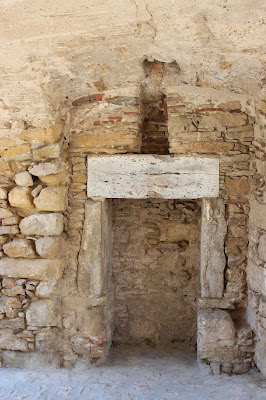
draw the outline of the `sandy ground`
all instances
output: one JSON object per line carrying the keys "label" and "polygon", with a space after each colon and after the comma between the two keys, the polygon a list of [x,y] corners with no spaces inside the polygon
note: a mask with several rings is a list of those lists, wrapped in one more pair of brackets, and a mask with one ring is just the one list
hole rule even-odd
{"label": "sandy ground", "polygon": [[196,360],[191,354],[172,350],[171,352],[150,350],[145,349],[137,352],[133,348],[114,349],[107,365],[87,370],[80,369],[72,370],[37,370],[5,368],[0,370],[0,400],[59,400],[63,399],[80,400],[145,400],[207,400],[211,399],[220,400],[266,400],[266,382],[259,373],[254,371],[240,376],[235,375],[229,376],[223,374],[214,376],[204,374],[200,371]]}

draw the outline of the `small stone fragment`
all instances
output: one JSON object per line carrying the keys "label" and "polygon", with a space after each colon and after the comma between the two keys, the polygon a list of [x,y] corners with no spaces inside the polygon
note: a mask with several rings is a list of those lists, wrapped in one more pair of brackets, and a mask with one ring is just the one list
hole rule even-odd
{"label": "small stone fragment", "polygon": [[14,160],[19,161],[24,161],[30,159],[31,155],[31,147],[27,144],[23,145],[21,145],[15,146],[1,152],[1,157],[2,157],[4,161]]}
{"label": "small stone fragment", "polygon": [[36,289],[36,296],[42,298],[49,298],[53,293],[55,289],[53,282],[40,282]]}
{"label": "small stone fragment", "polygon": [[20,227],[22,234],[27,235],[37,235],[41,236],[60,235],[63,231],[63,215],[59,213],[52,213],[48,214],[33,214],[29,216],[24,218],[20,223]]}
{"label": "small stone fragment", "polygon": [[20,239],[16,238],[10,242],[3,245],[3,250],[8,257],[18,258],[20,257],[31,258],[35,257],[35,253],[33,245],[31,240],[25,239]]}
{"label": "small stone fragment", "polygon": [[66,163],[60,160],[53,162],[41,163],[37,164],[30,168],[29,167],[29,171],[32,175],[40,177],[46,176],[52,174],[57,174],[57,173],[65,170],[66,168]]}
{"label": "small stone fragment", "polygon": [[18,216],[14,216],[12,217],[3,219],[2,221],[2,225],[4,226],[11,225],[17,225],[19,222],[19,218]]}
{"label": "small stone fragment", "polygon": [[4,208],[0,208],[0,219],[2,219],[12,217],[15,215],[10,211]]}
{"label": "small stone fragment", "polygon": [[35,242],[36,250],[39,255],[44,258],[58,258],[62,257],[63,253],[63,246],[65,242],[64,242],[63,238],[56,236],[58,237],[44,237],[39,239]]}
{"label": "small stone fragment", "polygon": [[10,205],[14,207],[25,209],[29,209],[34,208],[32,201],[31,191],[29,187],[15,187],[10,191],[8,196]]}
{"label": "small stone fragment", "polygon": [[10,278],[3,278],[2,284],[3,288],[12,288],[16,285],[16,281],[14,279]]}
{"label": "small stone fragment", "polygon": [[23,131],[21,134],[21,138],[24,140],[33,142],[48,143],[54,143],[57,141],[61,134],[63,130],[63,128],[62,124],[57,124],[48,128]]}
{"label": "small stone fragment", "polygon": [[62,149],[62,145],[59,143],[53,143],[55,144],[50,144],[46,146],[40,148],[32,152],[35,159],[39,161],[42,160],[52,158],[59,158],[61,155]]}
{"label": "small stone fragment", "polygon": [[44,184],[52,186],[57,186],[66,184],[68,180],[68,175],[67,171],[63,171],[56,174],[53,174],[45,176],[40,176],[39,178]]}
{"label": "small stone fragment", "polygon": [[21,186],[28,187],[33,185],[33,181],[32,176],[28,171],[22,171],[24,172],[17,173],[14,178],[15,179],[15,183],[19,186]]}
{"label": "small stone fragment", "polygon": [[31,194],[34,198],[38,196],[42,189],[43,188],[42,185],[39,185],[33,189],[31,193]]}
{"label": "small stone fragment", "polygon": [[19,231],[19,230],[17,225],[13,225],[9,226],[0,226],[0,235],[14,235],[20,232]]}
{"label": "small stone fragment", "polygon": [[7,190],[6,190],[2,188],[0,188],[0,199],[3,200],[7,198]]}

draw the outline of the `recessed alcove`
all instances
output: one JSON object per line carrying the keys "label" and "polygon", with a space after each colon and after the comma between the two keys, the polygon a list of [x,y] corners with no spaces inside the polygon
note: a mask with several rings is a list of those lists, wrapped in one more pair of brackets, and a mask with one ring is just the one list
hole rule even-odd
{"label": "recessed alcove", "polygon": [[113,258],[112,262],[113,270],[112,278],[114,293],[114,324],[113,345],[149,345],[153,347],[173,347],[181,345],[189,346],[195,350],[197,337],[197,299],[200,295],[200,238],[201,216],[201,200],[195,200],[185,201],[164,199],[114,199],[112,208],[113,222]]}

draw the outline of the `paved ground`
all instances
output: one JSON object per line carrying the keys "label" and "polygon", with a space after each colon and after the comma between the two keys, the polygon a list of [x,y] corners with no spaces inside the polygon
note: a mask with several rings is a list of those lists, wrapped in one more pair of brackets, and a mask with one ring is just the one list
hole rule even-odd
{"label": "paved ground", "polygon": [[216,376],[202,375],[198,368],[196,360],[188,354],[181,354],[177,351],[171,354],[146,350],[138,353],[131,349],[125,349],[113,352],[108,366],[100,367],[84,371],[53,370],[45,371],[5,369],[0,369],[0,400],[59,400],[63,399],[76,400],[190,400],[266,400],[266,382],[259,373],[254,372],[239,376],[230,376],[222,375]]}

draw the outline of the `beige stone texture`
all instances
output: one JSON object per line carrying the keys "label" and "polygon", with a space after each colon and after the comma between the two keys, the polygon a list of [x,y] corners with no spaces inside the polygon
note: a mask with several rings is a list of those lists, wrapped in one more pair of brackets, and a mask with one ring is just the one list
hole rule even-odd
{"label": "beige stone texture", "polygon": [[18,233],[19,233],[19,229],[17,225],[13,225],[9,226],[0,226],[0,235],[14,235]]}
{"label": "beige stone texture", "polygon": [[119,153],[125,153],[127,152],[132,153],[140,151],[140,136],[138,132],[133,133],[129,131],[117,131],[113,132],[111,131],[93,132],[77,134],[73,135],[70,140],[70,145],[73,149],[74,152],[101,153],[106,153],[110,154]]}
{"label": "beige stone texture", "polygon": [[37,209],[45,211],[52,211],[56,212],[65,211],[67,206],[67,197],[68,189],[69,188],[61,186],[63,187],[47,187],[41,190],[40,194],[34,199],[34,203],[37,208]]}
{"label": "beige stone texture", "polygon": [[248,120],[247,121],[247,116],[244,114],[221,113],[213,113],[209,115],[200,116],[198,117],[199,121],[198,129],[211,129],[221,127],[229,127],[242,126],[247,124]]}
{"label": "beige stone texture", "polygon": [[36,289],[36,296],[40,298],[47,298],[51,297],[51,296],[55,291],[55,287],[53,282],[40,282]]}
{"label": "beige stone texture", "polygon": [[266,296],[266,268],[264,268],[255,264],[251,259],[248,260],[247,269],[247,279],[249,287],[254,291],[259,294],[264,294],[262,295]]}
{"label": "beige stone texture", "polygon": [[254,200],[253,199],[250,203],[250,212],[249,217],[250,225],[253,225],[266,230],[266,204],[263,204],[258,202]]}
{"label": "beige stone texture", "polygon": [[99,358],[103,356],[104,352],[104,346],[93,345],[90,340],[91,339],[80,337],[75,337],[73,340],[73,348],[74,352],[78,354],[83,356],[87,356],[91,358]]}
{"label": "beige stone texture", "polygon": [[36,253],[35,253],[33,244],[31,240],[25,239],[21,239],[15,238],[10,242],[3,245],[3,249],[4,253],[10,257],[17,258],[23,257],[27,258],[31,258],[35,257]]}
{"label": "beige stone texture", "polygon": [[0,329],[0,349],[7,350],[11,350],[28,351],[28,344],[26,340],[19,338],[14,334],[12,329]]}
{"label": "beige stone texture", "polygon": [[47,214],[34,214],[24,218],[20,223],[19,227],[20,227],[22,234],[27,235],[49,236],[54,235],[60,235],[63,231],[63,215],[59,213],[51,213]]}
{"label": "beige stone texture", "polygon": [[65,170],[66,168],[66,164],[60,160],[56,160],[58,161],[42,163],[37,164],[30,168],[29,167],[29,171],[32,175],[40,177],[44,177],[48,175],[55,174],[56,174]]}
{"label": "beige stone texture", "polygon": [[3,362],[3,367],[16,368],[25,368],[25,364],[29,368],[34,370],[43,369],[56,369],[61,368],[62,362],[62,355],[59,353],[50,352],[52,353],[43,353],[38,351],[30,352],[20,352],[8,351],[6,350],[2,352]]}
{"label": "beige stone texture", "polygon": [[15,180],[16,185],[21,186],[27,187],[29,186],[33,186],[33,180],[31,174],[30,175],[28,171],[22,171],[24,172],[17,173],[14,178]]}
{"label": "beige stone texture", "polygon": [[4,208],[0,208],[0,219],[3,219],[12,217],[15,215],[9,210]]}
{"label": "beige stone texture", "polygon": [[7,190],[6,190],[2,188],[0,188],[0,199],[2,200],[7,198]]}
{"label": "beige stone texture", "polygon": [[62,145],[59,143],[55,143],[40,148],[33,151],[33,158],[39,161],[51,158],[55,158],[55,159],[60,157],[62,153]]}
{"label": "beige stone texture", "polygon": [[266,262],[266,234],[264,234],[260,237],[259,241],[258,250],[258,254],[261,260],[264,260],[262,261]]}
{"label": "beige stone texture", "polygon": [[41,280],[46,281],[55,281],[59,279],[62,275],[63,271],[63,264],[62,260],[36,259],[10,258],[6,257],[1,259],[0,260],[0,275],[13,278],[25,278]]}
{"label": "beige stone texture", "polygon": [[28,325],[35,326],[60,326],[60,318],[58,306],[54,301],[48,300],[38,300],[32,302],[26,312],[26,320]]}
{"label": "beige stone texture", "polygon": [[13,216],[11,217],[2,219],[2,225],[4,226],[13,225],[17,225],[19,222],[19,217],[17,216]]}
{"label": "beige stone texture", "polygon": [[85,217],[81,247],[78,259],[78,273],[77,277],[78,289],[83,294],[99,296],[106,292],[108,284],[107,280],[109,268],[111,263],[111,243],[109,239],[111,236],[111,212],[108,200],[98,201],[87,200],[85,204]]}
{"label": "beige stone texture", "polygon": [[0,320],[0,329],[4,329],[6,328],[14,330],[25,329],[25,322],[23,318],[12,318],[8,319]]}
{"label": "beige stone texture", "polygon": [[57,124],[48,128],[24,131],[21,134],[21,138],[24,140],[31,142],[50,143],[54,143],[57,141],[61,134],[63,130],[63,126],[61,124]]}
{"label": "beige stone texture", "polygon": [[25,144],[26,145],[20,145],[13,147],[10,148],[1,152],[1,157],[2,157],[4,161],[14,160],[19,161],[23,161],[27,160],[31,158],[31,148],[29,145]]}
{"label": "beige stone texture", "polygon": [[51,236],[52,237],[47,237],[41,238],[36,241],[35,242],[36,250],[39,255],[44,258],[60,258],[63,256],[63,252],[66,251],[66,244],[63,238],[59,237],[55,237]]}
{"label": "beige stone texture", "polygon": [[40,333],[36,335],[36,349],[42,352],[55,352],[62,351],[63,345],[63,339],[60,335],[60,331],[58,329],[54,329],[46,332],[45,331]]}
{"label": "beige stone texture", "polygon": [[211,362],[224,362],[233,361],[237,354],[234,324],[228,312],[223,310],[217,310],[208,309],[204,310],[199,310],[198,315],[198,354],[201,360],[205,360]]}
{"label": "beige stone texture", "polygon": [[236,178],[232,178],[226,177],[225,182],[226,187],[228,196],[233,196],[239,198],[243,197],[248,195],[250,191],[250,183],[248,178],[246,177]]}
{"label": "beige stone texture", "polygon": [[53,174],[44,176],[40,176],[39,178],[43,183],[47,185],[54,186],[65,185],[68,181],[68,175],[67,171],[63,171],[56,174]]}
{"label": "beige stone texture", "polygon": [[224,286],[224,271],[226,263],[224,248],[225,238],[227,231],[227,226],[225,218],[225,205],[223,199],[219,198],[217,199],[203,199],[202,204],[201,253],[201,293],[202,297],[213,298],[220,298],[223,296]]}
{"label": "beige stone texture", "polygon": [[19,186],[20,187],[15,187],[9,192],[8,197],[9,202],[12,207],[14,207],[24,209],[32,209],[34,208],[33,199],[31,195],[31,190],[29,187],[25,187]]}
{"label": "beige stone texture", "polygon": [[179,154],[187,154],[191,153],[208,154],[217,154],[223,153],[229,151],[233,149],[234,145],[233,143],[223,142],[199,142],[199,141],[183,143],[173,141],[172,143],[170,140],[170,146],[169,151],[170,153]]}

